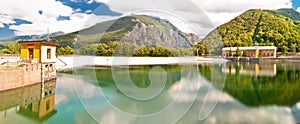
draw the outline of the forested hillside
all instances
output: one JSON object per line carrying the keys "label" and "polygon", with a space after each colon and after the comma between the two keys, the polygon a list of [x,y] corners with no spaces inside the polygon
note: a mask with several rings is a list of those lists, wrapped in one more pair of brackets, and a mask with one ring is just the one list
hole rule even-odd
{"label": "forested hillside", "polygon": [[269,45],[273,46],[277,46],[279,52],[300,52],[300,14],[296,11],[292,9],[267,10],[266,10],[251,9],[233,19],[233,20],[218,27],[209,34],[204,40],[204,44],[212,44],[217,41],[221,41],[220,44],[214,46],[212,52],[221,50],[219,49],[215,49],[219,46],[231,47],[236,46],[252,46],[256,45],[263,46]]}

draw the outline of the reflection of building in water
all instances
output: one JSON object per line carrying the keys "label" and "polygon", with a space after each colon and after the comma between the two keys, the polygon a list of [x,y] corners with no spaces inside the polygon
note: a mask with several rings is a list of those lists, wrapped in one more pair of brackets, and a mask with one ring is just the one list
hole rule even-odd
{"label": "reflection of building in water", "polygon": [[248,75],[263,76],[276,76],[277,72],[277,68],[276,64],[252,64],[248,63],[240,64],[241,63],[233,64],[231,63],[222,67],[222,72],[232,74],[236,74],[236,73]]}
{"label": "reflection of building in water", "polygon": [[26,117],[28,117],[32,118],[36,120],[43,120],[47,119],[56,113],[55,106],[55,94],[56,80],[52,80],[50,81],[44,82],[44,86],[43,88],[41,83],[21,88],[10,90],[0,92],[0,111],[8,109],[15,107],[17,107],[17,113]]}

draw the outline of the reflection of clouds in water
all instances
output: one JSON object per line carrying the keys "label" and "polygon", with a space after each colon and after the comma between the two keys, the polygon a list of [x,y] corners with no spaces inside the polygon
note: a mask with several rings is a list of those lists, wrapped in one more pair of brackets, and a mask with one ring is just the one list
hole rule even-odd
{"label": "reflection of clouds in water", "polygon": [[[266,107],[250,108],[245,106],[236,100],[226,93],[218,90],[214,88],[211,92],[213,94],[223,94],[219,99],[215,97],[209,97],[206,102],[210,102],[213,103],[218,100],[219,102],[217,106],[213,112],[209,115],[207,119],[200,121],[198,119],[198,115],[206,93],[201,91],[205,91],[210,84],[204,78],[197,82],[192,79],[184,78],[184,76],[181,80],[173,84],[167,92],[176,100],[175,104],[175,108],[171,113],[167,113],[162,117],[166,119],[171,118],[181,111],[183,105],[194,100],[195,94],[198,95],[195,103],[186,116],[182,119],[184,123],[206,123],[210,124],[219,123],[282,123],[286,124],[293,123],[296,121],[292,115],[291,109],[287,107],[270,106]],[[124,124],[131,123],[136,123],[140,122],[147,123],[152,123],[144,118],[137,116],[131,116],[123,113],[115,109],[113,109],[106,103],[100,105],[99,102],[103,102],[104,99],[100,98],[99,100],[99,91],[98,86],[80,77],[76,77],[76,85],[78,88],[78,92],[81,96],[88,105],[88,109],[90,114],[97,120],[101,120],[101,123],[109,123],[113,124],[124,123]],[[75,96],[73,84],[73,77],[64,76],[64,80],[60,80],[60,92],[66,95],[57,94],[58,103],[62,103],[58,101],[63,101],[65,97],[69,98],[69,92],[73,92]],[[86,113],[77,113],[75,118],[74,118],[76,122],[86,122],[84,118]],[[137,113],[143,111],[137,108],[140,108],[134,104],[128,104],[128,108]],[[300,103],[293,106],[299,110],[300,106]],[[69,89],[71,91],[62,91],[65,89]],[[114,98],[118,98],[118,96],[112,96]],[[66,108],[66,110],[75,108]],[[76,119],[77,117],[83,119]],[[182,92],[178,95],[179,91]],[[198,91],[198,94],[194,93]]]}
{"label": "reflection of clouds in water", "polygon": [[246,123],[244,122],[251,123],[285,123],[283,124],[295,123],[293,118],[291,117],[290,112],[290,108],[286,107],[281,107],[273,106],[269,107],[249,108],[239,103],[229,102],[231,103],[219,103],[216,108],[210,116],[203,122],[208,123]]}
{"label": "reflection of clouds in water", "polygon": [[[202,87],[202,84],[197,82],[198,81],[190,81],[193,79],[181,78],[182,79],[178,81],[173,84],[168,91],[171,97],[177,101],[175,102],[192,102],[194,101],[197,94],[194,92],[196,91]],[[180,96],[177,95],[179,95],[178,93],[180,92]]]}
{"label": "reflection of clouds in water", "polygon": [[64,94],[56,94],[55,97],[55,105],[59,105],[60,104],[68,101],[68,96]]}
{"label": "reflection of clouds in water", "polygon": [[[172,86],[169,90],[170,95],[174,98],[172,99],[176,99],[176,102],[190,102],[194,101],[195,95],[199,95],[198,99],[199,101],[203,101],[207,92],[195,94],[198,90],[202,90],[202,88],[207,88],[209,84],[209,82],[203,78],[200,78],[198,82],[194,81],[191,81],[191,79],[183,78],[179,81],[178,81],[172,85]],[[217,96],[220,94],[221,94],[220,98],[216,97],[210,97],[206,98],[206,101],[211,102],[215,101],[224,102],[234,102],[234,98],[231,97],[231,96],[224,92],[217,90],[214,87],[210,92],[212,96]],[[181,93],[179,94],[182,96],[178,97],[177,94],[180,90]],[[176,98],[177,97],[179,98]]]}
{"label": "reflection of clouds in water", "polygon": [[[92,107],[90,106],[88,110],[88,112],[92,115],[94,119],[98,121],[98,123],[109,124],[121,124],[119,123],[125,124],[129,124],[134,122],[134,119],[135,121],[137,117],[135,116],[131,116],[111,107],[110,106],[109,104],[106,104],[102,106],[98,105],[96,105]],[[80,113],[83,115],[79,115],[80,117],[85,115],[83,114],[85,113]],[[133,105],[129,108],[134,109]],[[138,111],[137,109],[136,111]]]}
{"label": "reflection of clouds in water", "polygon": [[55,104],[56,106],[60,104],[66,103],[66,102],[70,101],[75,92],[75,90],[73,84],[74,80],[72,76],[70,75],[63,74],[59,74],[56,81],[56,86],[57,84],[55,95]]}
{"label": "reflection of clouds in water", "polygon": [[82,79],[78,78],[76,78],[76,87],[79,87],[76,89],[79,94],[83,97],[87,98],[91,98],[95,96],[97,92],[98,92],[100,91],[96,89],[98,89],[97,85],[96,87],[95,84],[89,83]]}
{"label": "reflection of clouds in water", "polygon": [[292,112],[290,113],[292,113],[294,117],[296,122],[299,123],[300,123],[300,102],[296,104],[292,107]]}
{"label": "reflection of clouds in water", "polygon": [[[78,76],[74,76],[65,74],[61,74],[57,79],[57,83],[58,83],[60,87],[58,87],[58,94],[62,92],[65,94],[70,95],[76,95],[76,91],[77,92],[82,96],[86,98],[90,98],[95,96],[95,94],[99,92],[98,87],[94,85],[98,85],[91,83],[94,81],[87,81],[84,77]],[[74,84],[75,83],[77,84],[75,84],[77,88],[78,89],[75,89]],[[69,96],[68,98],[70,98]]]}
{"label": "reflection of clouds in water", "polygon": [[297,109],[300,110],[300,102],[296,104]]}
{"label": "reflection of clouds in water", "polygon": [[[206,100],[206,101],[210,102],[217,101],[222,103],[229,102],[233,102],[235,101],[233,97],[228,94],[224,92],[222,92],[218,90],[213,90],[211,91],[210,91],[212,95],[213,96],[219,96],[217,95],[221,94],[220,98],[216,97],[207,97]],[[204,100],[201,98],[200,96],[201,100]]]}
{"label": "reflection of clouds in water", "polygon": [[64,74],[58,74],[57,79],[57,85],[60,87],[57,87],[56,91],[60,92],[64,92],[73,93],[75,91],[74,86],[74,79],[72,75]]}
{"label": "reflection of clouds in water", "polygon": [[135,117],[131,116],[125,116],[124,114],[120,114],[120,112],[112,109],[107,111],[106,112],[103,116],[102,116],[100,120],[101,120],[101,123],[114,124],[121,124],[119,123],[126,124],[131,124],[135,119]]}

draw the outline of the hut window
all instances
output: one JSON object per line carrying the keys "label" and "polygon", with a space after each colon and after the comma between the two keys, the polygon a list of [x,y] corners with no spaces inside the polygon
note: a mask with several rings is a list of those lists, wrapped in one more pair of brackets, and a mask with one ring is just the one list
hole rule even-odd
{"label": "hut window", "polygon": [[50,100],[46,101],[46,110],[47,112],[50,108]]}
{"label": "hut window", "polygon": [[47,59],[51,59],[51,49],[47,49]]}

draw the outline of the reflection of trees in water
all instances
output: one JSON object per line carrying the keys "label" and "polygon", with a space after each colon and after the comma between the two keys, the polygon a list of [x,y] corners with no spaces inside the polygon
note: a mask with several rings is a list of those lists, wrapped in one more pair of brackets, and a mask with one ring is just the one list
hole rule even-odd
{"label": "reflection of trees in water", "polygon": [[[226,78],[225,85],[223,90],[238,100],[245,105],[250,106],[278,105],[283,106],[292,106],[299,102],[300,98],[299,94],[300,88],[300,69],[296,68],[300,66],[299,64],[277,64],[277,75],[273,77],[271,76],[264,76],[246,75],[244,74],[242,75],[238,72],[240,67],[236,64],[232,64],[233,68],[236,68],[237,73],[230,73],[226,74]],[[211,66],[207,66],[199,65],[199,70],[201,74],[209,80],[213,77],[210,75]],[[216,82],[214,82],[213,85],[218,88],[219,84]],[[262,66],[264,65],[259,65]],[[221,67],[220,70],[221,72]]]}
{"label": "reflection of trees in water", "polygon": [[[147,88],[151,83],[149,76],[149,72],[154,66],[148,65],[150,66],[126,66],[112,67],[113,68],[120,68],[117,73],[121,73],[125,73],[125,70],[127,69],[129,70],[129,74],[132,81],[137,87],[142,88]],[[111,67],[94,67],[96,68],[85,68],[77,70],[75,74],[87,76],[91,76],[85,78],[89,78],[92,76],[96,77],[97,81],[98,81],[98,85],[103,86],[111,85],[115,83],[113,77],[113,73]],[[171,87],[174,83],[180,80],[182,76],[185,76],[185,72],[189,72],[190,70],[190,66],[188,65],[182,65],[184,66],[178,65],[157,65],[164,69],[167,75],[167,77],[166,88],[167,88]],[[122,68],[124,68],[124,72],[122,70]]]}
{"label": "reflection of trees in water", "polygon": [[[95,86],[101,85],[100,86],[103,94],[110,104],[124,112],[132,114],[136,114],[145,115],[152,114],[160,111],[164,109],[176,100],[170,94],[169,90],[175,83],[183,81],[180,79],[185,78],[192,77],[191,68],[194,66],[188,65],[158,65],[164,70],[167,77],[166,83],[164,87],[161,87],[164,85],[157,85],[162,83],[161,81],[151,82],[149,75],[150,70],[157,66],[127,66],[109,67],[105,67],[85,68],[77,70],[77,74],[84,77],[84,78],[91,79],[91,75],[97,78],[97,81],[93,81]],[[120,76],[119,78],[123,79],[123,75],[127,76],[125,73],[129,72],[130,77],[135,86],[141,88],[145,88],[145,92],[149,92],[146,88],[150,88],[152,92],[158,91],[156,96],[150,99],[146,100],[140,100],[134,99],[121,90],[117,86],[118,84],[114,82],[113,76],[113,72]],[[135,88],[132,87],[132,85],[124,84],[125,85],[120,84],[125,87],[129,93],[137,93]],[[176,97],[180,91],[174,91]],[[155,90],[162,88],[162,91]],[[127,83],[125,78],[123,82]],[[161,72],[154,72],[159,74]],[[115,70],[111,69],[115,67]],[[159,78],[154,80],[160,80]],[[86,81],[91,83],[92,81]],[[110,109],[109,108],[104,109]]]}

